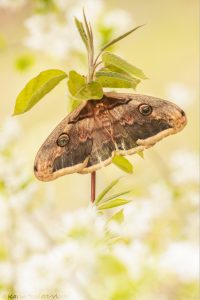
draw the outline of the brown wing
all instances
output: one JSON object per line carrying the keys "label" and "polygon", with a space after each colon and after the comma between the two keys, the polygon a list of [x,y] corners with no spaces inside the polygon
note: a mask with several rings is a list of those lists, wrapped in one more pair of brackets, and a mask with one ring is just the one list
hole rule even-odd
{"label": "brown wing", "polygon": [[92,137],[93,143],[87,166],[79,172],[82,173],[88,173],[96,170],[111,163],[115,154],[124,155],[132,154],[150,147],[153,143],[148,143],[147,145],[141,146],[136,142],[139,140],[144,140],[151,137],[164,130],[169,128],[169,124],[165,120],[157,118],[149,118],[142,116],[137,107],[143,103],[153,102],[152,97],[141,95],[120,94],[113,93],[108,93],[101,103],[99,103],[99,112],[97,111],[98,106],[95,102],[96,110],[92,132]]}
{"label": "brown wing", "polygon": [[[76,172],[83,173],[88,173],[96,170],[111,163],[115,153],[122,155],[132,154],[136,152],[150,147],[165,136],[175,133],[183,128],[186,123],[186,119],[179,108],[170,102],[160,99],[143,95],[122,94],[116,93],[107,93],[101,101],[91,100],[83,104],[61,122],[47,139],[40,149],[36,157],[35,164],[35,174],[38,179],[46,181],[51,180],[63,175]],[[144,103],[152,106],[152,114],[149,116],[144,116],[140,113],[138,107]],[[63,134],[67,135],[69,140],[66,146],[62,147],[58,146],[58,139]]]}
{"label": "brown wing", "polygon": [[[39,180],[45,181],[49,181],[66,174],[70,174],[79,171],[84,168],[87,164],[92,149],[91,126],[92,118],[85,118],[85,114],[88,114],[89,117],[92,111],[88,110],[87,103],[84,103],[64,119],[61,122],[53,131],[46,140],[43,144],[39,150],[35,159],[34,167],[34,171],[36,176]],[[62,147],[58,146],[58,138],[64,134],[67,136],[69,141],[66,146]],[[81,120],[76,122],[77,117],[81,118]]]}

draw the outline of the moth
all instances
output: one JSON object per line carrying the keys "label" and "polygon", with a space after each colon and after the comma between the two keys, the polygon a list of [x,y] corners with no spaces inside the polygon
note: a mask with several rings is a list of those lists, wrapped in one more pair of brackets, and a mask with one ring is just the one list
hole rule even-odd
{"label": "moth", "polygon": [[187,123],[186,116],[183,110],[171,102],[150,96],[135,94],[109,92],[111,93],[105,93],[101,100],[92,100],[84,102],[64,119],[53,131],[46,140],[39,150],[35,160],[34,167],[35,176],[40,180],[45,181],[53,180],[63,175],[77,172],[83,174],[90,173],[110,164],[114,155],[130,155],[151,147],[163,138],[181,131]]}

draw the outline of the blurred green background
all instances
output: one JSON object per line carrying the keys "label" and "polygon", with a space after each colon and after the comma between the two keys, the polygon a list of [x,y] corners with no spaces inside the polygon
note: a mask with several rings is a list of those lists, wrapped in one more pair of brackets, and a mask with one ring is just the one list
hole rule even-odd
{"label": "blurred green background", "polygon": [[[79,218],[79,208],[88,209],[90,194],[90,176],[77,174],[68,175],[48,183],[38,182],[33,176],[33,162],[39,147],[59,122],[67,115],[69,104],[66,85],[64,81],[30,111],[20,116],[12,117],[16,96],[29,80],[43,70],[56,68],[68,71],[73,68],[83,73],[87,71],[80,40],[71,20],[74,13],[80,15],[83,5],[96,33],[97,44],[106,39],[108,35],[114,37],[132,27],[146,23],[144,27],[119,43],[113,51],[143,70],[149,79],[142,82],[137,89],[137,93],[150,95],[169,100],[176,103],[185,110],[188,120],[186,128],[181,132],[162,141],[144,153],[144,161],[137,155],[128,157],[134,167],[134,175],[126,175],[113,164],[97,172],[97,191],[99,192],[114,179],[122,175],[125,176],[118,186],[118,191],[131,187],[134,192],[130,196],[136,203],[145,197],[150,201],[159,198],[155,205],[161,205],[169,193],[172,200],[166,216],[163,209],[160,218],[155,217],[153,228],[149,225],[144,242],[146,246],[151,248],[153,255],[161,250],[167,249],[167,245],[171,242],[180,240],[188,243],[183,260],[189,260],[193,271],[183,268],[182,273],[193,272],[198,262],[192,248],[187,248],[198,243],[198,203],[199,97],[199,2],[195,0],[157,1],[159,0],[123,1],[114,0],[104,1],[49,1],[25,1],[0,0],[0,118],[1,136],[0,149],[2,153],[0,179],[2,211],[6,210],[10,218],[7,226],[0,226],[3,244],[0,254],[0,291],[7,293],[14,290],[21,293],[31,286],[33,281],[40,278],[37,272],[30,280],[22,279],[24,275],[13,275],[14,265],[27,261],[26,269],[21,264],[19,268],[24,270],[24,274],[33,274],[30,263],[36,253],[47,251],[36,248],[38,233],[27,230],[24,236],[31,235],[36,242],[33,247],[20,234],[22,229],[16,229],[19,223],[24,229],[27,225],[23,218],[24,213],[32,215],[35,210],[39,216],[40,222],[32,219],[32,226],[41,227],[45,234],[50,235],[49,251],[55,251],[52,245],[52,236],[65,244],[65,234],[60,238],[55,228],[64,226],[58,222],[63,213],[70,212],[74,218],[71,222],[81,227],[88,223],[88,235],[94,222],[98,226],[87,211],[82,211],[81,216],[88,217],[91,222]],[[177,300],[198,299],[196,277],[188,281],[181,281],[177,274],[166,273],[161,271],[154,274],[150,270],[158,261],[156,257],[152,258],[151,267],[147,264],[138,268],[145,269],[143,276],[132,281],[128,276],[122,263],[116,262],[115,254],[105,253],[109,263],[101,266],[99,278],[85,274],[79,284],[75,281],[71,286],[78,293],[63,290],[59,285],[63,278],[58,280],[57,275],[50,280],[48,275],[45,282],[54,282],[56,291],[56,279],[63,294],[70,293],[63,299],[99,299],[103,300],[154,299],[173,299]],[[116,251],[126,251],[123,257],[134,257],[136,264],[141,258],[133,256],[140,251],[138,247],[122,250],[119,246]],[[33,191],[17,200],[17,193],[23,189],[24,180],[26,188],[30,184],[34,186]],[[103,277],[107,278],[107,290],[112,292],[104,295],[98,283]],[[127,246],[141,238],[131,233]],[[48,293],[50,284],[38,289],[40,293]],[[93,293],[89,283],[93,277],[95,289],[100,293]],[[23,251],[10,245],[17,245],[21,240],[24,245]],[[46,262],[50,269],[54,270],[53,264],[57,265],[56,258],[54,262]],[[119,283],[123,287],[121,291],[115,291],[113,286],[117,287]],[[144,217],[138,218],[138,223],[146,222],[145,212]],[[143,293],[133,293],[134,289],[138,290],[142,286]],[[85,250],[87,258],[93,246],[93,241],[90,249]],[[77,259],[77,269],[82,268],[82,263]],[[93,265],[91,261],[85,261],[85,267]],[[181,246],[176,252],[178,258],[182,250]],[[15,182],[17,178],[24,178],[20,183]],[[137,221],[134,208],[130,209]],[[68,232],[69,227],[63,227],[62,231]],[[101,237],[97,242],[94,237],[94,243],[101,243]],[[116,279],[112,272],[120,274]],[[21,133],[16,133],[19,125]],[[9,134],[11,140],[5,141]],[[144,210],[138,207],[138,213]],[[137,226],[137,222],[128,225]],[[125,239],[124,232],[119,233]],[[18,253],[13,258],[12,252]],[[26,207],[18,209],[17,205]],[[89,243],[86,236],[84,242]],[[109,279],[115,278],[113,282]],[[130,294],[125,292],[131,290]]]}

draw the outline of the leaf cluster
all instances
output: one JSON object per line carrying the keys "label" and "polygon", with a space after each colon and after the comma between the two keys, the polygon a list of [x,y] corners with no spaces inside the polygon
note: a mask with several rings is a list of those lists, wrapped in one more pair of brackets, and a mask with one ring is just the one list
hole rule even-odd
{"label": "leaf cluster", "polygon": [[84,76],[73,70],[68,73],[62,70],[45,70],[29,81],[19,94],[16,100],[14,115],[21,114],[29,110],[57,85],[62,80],[68,77],[68,89],[71,96],[76,105],[72,105],[73,108],[79,105],[81,101],[85,101],[95,99],[97,100],[103,98],[103,88],[126,88],[135,89],[142,80],[147,79],[143,71],[129,63],[120,57],[112,53],[104,51],[138,29],[143,25],[134,28],[120,36],[114,39],[102,47],[96,57],[94,53],[94,42],[92,29],[86,18],[84,11],[83,12],[83,16],[84,22],[82,22],[75,17],[75,23],[81,38],[86,48],[88,59],[88,74]]}
{"label": "leaf cluster", "polygon": [[[131,190],[129,190],[117,193],[110,196],[107,196],[108,193],[117,185],[121,178],[118,178],[111,182],[98,196],[95,200],[95,205],[96,205],[98,210],[101,211],[103,210],[121,206],[129,203],[131,201],[129,200],[121,197],[131,192]],[[122,218],[122,215],[120,215],[119,218]]]}
{"label": "leaf cluster", "polygon": [[[143,80],[147,78],[143,72],[138,68],[127,62],[120,57],[109,52],[104,51],[127,36],[135,31],[143,25],[134,28],[120,36],[114,39],[102,47],[96,57],[96,59],[94,55],[94,46],[93,35],[92,30],[90,25],[87,21],[84,11],[83,10],[84,22],[83,24],[79,19],[75,18],[75,23],[82,40],[85,45],[87,51],[88,57],[88,75],[85,77],[86,81],[81,80],[82,76],[76,72],[76,77],[79,75],[81,85],[78,86],[78,89],[74,77],[69,77],[68,83],[68,87],[71,87],[73,90],[73,94],[70,89],[69,90],[73,98],[77,100],[82,101],[96,99],[101,99],[103,95],[103,88],[127,88],[136,89],[137,85]],[[81,93],[83,89],[85,92]]]}

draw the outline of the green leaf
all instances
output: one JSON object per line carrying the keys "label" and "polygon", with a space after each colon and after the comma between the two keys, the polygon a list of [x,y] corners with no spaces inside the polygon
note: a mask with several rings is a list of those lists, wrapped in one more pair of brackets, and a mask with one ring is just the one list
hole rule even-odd
{"label": "green leaf", "polygon": [[114,221],[121,224],[124,220],[124,212],[122,208],[121,210],[120,210],[113,215],[109,220],[110,221]]}
{"label": "green leaf", "polygon": [[121,69],[116,67],[117,66],[110,65],[106,65],[106,67],[102,67],[101,70],[100,68],[98,72],[114,72],[122,74],[126,74],[125,75],[132,78],[132,74],[131,76],[130,73],[126,72]]}
{"label": "green leaf", "polygon": [[116,155],[112,160],[113,163],[118,167],[125,172],[130,174],[133,173],[133,167],[131,163],[124,157],[122,156]]}
{"label": "green leaf", "polygon": [[101,203],[114,199],[129,193],[133,190],[128,190],[126,191],[120,192],[118,193],[105,198],[99,201],[99,204],[101,201]]}
{"label": "green leaf", "polygon": [[105,45],[101,50],[101,52],[103,51],[112,45],[116,43],[124,38],[138,29],[143,26],[144,26],[144,24],[139,26],[138,26],[125,33],[114,39]]}
{"label": "green leaf", "polygon": [[97,206],[98,210],[109,209],[115,207],[117,207],[128,203],[132,200],[122,199],[124,198],[117,198],[115,199],[114,199],[101,203],[100,202]]}
{"label": "green leaf", "polygon": [[[133,78],[133,76],[129,73],[124,70],[121,69],[113,65],[106,65],[106,67],[103,67],[96,73],[101,72],[108,72],[106,73],[112,72],[125,75],[130,78]],[[137,80],[134,76],[134,79],[139,81],[140,82],[142,81],[138,79]]]}
{"label": "green leaf", "polygon": [[137,79],[133,77],[125,75],[125,74],[113,72],[97,72],[96,75],[97,80],[103,87],[120,88],[131,88],[135,89],[140,80]]}
{"label": "green leaf", "polygon": [[143,71],[127,62],[123,59],[118,56],[113,54],[109,52],[105,52],[102,56],[102,61],[104,62],[105,66],[107,66],[111,65],[116,67],[124,71],[125,72],[129,73],[140,79],[147,79],[147,78],[143,72]]}
{"label": "green leaf", "polygon": [[79,106],[79,105],[83,102],[75,99],[70,95],[68,95],[68,99],[67,103],[68,105],[67,109],[70,113],[71,112]]}
{"label": "green leaf", "polygon": [[81,103],[81,101],[74,99],[71,101],[70,109],[70,113],[71,112],[77,108]]}
{"label": "green leaf", "polygon": [[81,37],[87,49],[88,49],[89,45],[88,44],[88,38],[83,25],[82,22],[80,22],[76,17],[75,19],[75,23]]}
{"label": "green leaf", "polygon": [[102,99],[103,95],[103,90],[101,85],[97,82],[90,82],[92,83],[85,84],[78,90],[76,94],[74,94],[74,98],[76,98],[78,100],[83,100],[81,101],[96,99]]}
{"label": "green leaf", "polygon": [[69,72],[69,76],[68,85],[69,90],[73,97],[86,83],[86,78],[75,71],[73,70]]}
{"label": "green leaf", "polygon": [[83,12],[84,22],[85,26],[88,40],[88,55],[91,56],[92,54],[92,57],[94,53],[93,53],[94,51],[93,36],[92,30],[90,24],[88,24],[84,10],[83,8]]}
{"label": "green leaf", "polygon": [[57,85],[62,80],[67,77],[67,75],[64,71],[55,69],[51,69],[53,70],[46,70],[42,72],[37,76],[28,82],[27,84],[17,97],[14,111],[14,115],[22,114],[23,113],[29,110],[41,99]]}
{"label": "green leaf", "polygon": [[83,14],[84,22],[87,34],[88,38],[92,37],[91,36],[91,33],[89,25],[86,17],[84,9],[83,10]]}
{"label": "green leaf", "polygon": [[70,71],[69,74],[68,87],[71,94],[76,102],[75,105],[77,104],[77,107],[80,103],[81,102],[77,103],[77,101],[82,101],[94,99],[101,99],[103,96],[103,90],[100,84],[97,82],[86,83],[86,78],[75,71]]}
{"label": "green leaf", "polygon": [[95,204],[99,203],[110,190],[116,185],[117,185],[121,178],[121,177],[119,178],[114,180],[100,193],[95,200]]}
{"label": "green leaf", "polygon": [[143,160],[144,158],[144,151],[138,151],[137,153]]}

